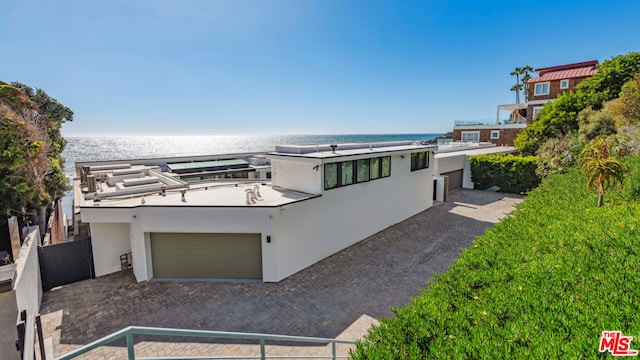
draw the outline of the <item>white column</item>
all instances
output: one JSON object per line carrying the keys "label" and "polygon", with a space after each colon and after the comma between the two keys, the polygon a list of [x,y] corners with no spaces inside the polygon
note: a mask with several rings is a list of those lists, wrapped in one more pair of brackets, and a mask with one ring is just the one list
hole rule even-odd
{"label": "white column", "polygon": [[268,219],[269,217],[268,225],[264,227],[262,235],[262,262],[263,282],[276,282],[280,280],[278,276],[278,255],[277,248],[280,234],[276,231],[280,213],[279,208],[276,208],[268,213]]}
{"label": "white column", "polygon": [[150,280],[150,275],[147,266],[147,257],[146,244],[143,230],[142,229],[140,214],[134,214],[132,220],[130,227],[130,235],[133,266],[133,272],[136,279],[139,282]]}

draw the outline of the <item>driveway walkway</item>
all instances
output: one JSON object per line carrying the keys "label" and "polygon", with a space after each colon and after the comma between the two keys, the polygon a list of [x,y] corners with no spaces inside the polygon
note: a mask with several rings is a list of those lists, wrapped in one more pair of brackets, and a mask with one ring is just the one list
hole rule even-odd
{"label": "driveway walkway", "polygon": [[[389,307],[400,307],[416,296],[433,274],[443,272],[460,254],[460,250],[471,245],[474,239],[512,210],[514,205],[522,200],[522,196],[484,191],[460,190],[450,194],[449,202],[438,205],[368,238],[278,283],[167,282],[151,281],[137,284],[130,270],[61,287],[45,294],[42,304],[45,336],[52,339],[56,356],[130,325],[263,333],[349,339],[354,340],[363,336],[376,318],[394,316]],[[158,338],[143,338],[136,343],[136,356],[256,355],[257,346],[234,343],[213,343],[203,340],[195,344],[179,338],[170,343],[160,343]],[[267,346],[268,354],[298,355],[331,354],[325,347],[301,347]],[[123,358],[127,351],[121,345],[91,351],[89,358]]]}

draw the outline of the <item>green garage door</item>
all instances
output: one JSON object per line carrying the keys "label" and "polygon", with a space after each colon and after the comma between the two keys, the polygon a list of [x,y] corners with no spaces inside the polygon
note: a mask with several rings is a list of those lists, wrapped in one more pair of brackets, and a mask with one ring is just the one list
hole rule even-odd
{"label": "green garage door", "polygon": [[262,267],[261,234],[177,233],[150,233],[153,271],[153,278],[203,278],[226,279],[262,279]]}

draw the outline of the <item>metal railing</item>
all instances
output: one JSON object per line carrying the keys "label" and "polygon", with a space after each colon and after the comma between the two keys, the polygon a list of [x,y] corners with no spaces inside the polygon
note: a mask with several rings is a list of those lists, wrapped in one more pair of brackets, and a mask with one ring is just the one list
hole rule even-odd
{"label": "metal railing", "polygon": [[[57,360],[68,360],[73,359],[92,350],[110,343],[125,337],[126,342],[127,352],[129,360],[135,360],[134,335],[186,336],[191,337],[198,337],[232,339],[255,340],[259,341],[260,351],[260,355],[252,356],[204,356],[196,358],[209,359],[251,359],[300,358],[337,359],[348,358],[348,356],[338,356],[336,350],[336,345],[341,344],[354,345],[355,341],[310,337],[278,335],[251,333],[211,331],[145,327],[131,326],[106,336],[57,358]],[[292,342],[305,343],[324,343],[331,344],[332,354],[325,356],[267,356],[266,351],[266,341]],[[137,358],[146,360],[173,359],[187,359],[179,357],[169,357],[155,358],[151,357]],[[195,357],[187,357],[191,360]]]}
{"label": "metal railing", "polygon": [[454,122],[454,126],[464,126],[483,125],[494,125],[497,123],[496,120],[455,120]]}

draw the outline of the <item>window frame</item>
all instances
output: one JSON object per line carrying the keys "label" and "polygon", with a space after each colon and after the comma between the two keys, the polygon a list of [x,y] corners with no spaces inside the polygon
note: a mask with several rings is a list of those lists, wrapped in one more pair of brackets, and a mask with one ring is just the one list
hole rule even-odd
{"label": "window frame", "polygon": [[[480,131],[461,131],[461,141],[470,142],[480,142]],[[473,137],[478,139],[476,140],[465,140],[465,135],[474,135]]]}
{"label": "window frame", "polygon": [[[560,79],[559,88],[562,89],[568,89],[569,87],[569,79],[562,79],[561,81]],[[566,86],[563,87],[563,83],[566,82]]]}
{"label": "window frame", "polygon": [[421,152],[415,152],[411,153],[411,171],[417,171],[429,168],[430,164],[430,159],[431,151],[423,151]]}
{"label": "window frame", "polygon": [[[340,187],[341,174],[340,173],[341,165],[338,161],[334,163],[325,163],[323,168],[324,174],[323,173],[324,181],[324,189],[327,190],[336,188]],[[335,185],[331,186],[328,186],[328,179],[327,175],[328,173],[327,169],[332,166],[335,166]]]}
{"label": "window frame", "polygon": [[[550,82],[546,81],[548,82],[540,82],[535,84],[534,89],[534,96],[541,96],[548,95],[550,92]],[[546,92],[538,92],[538,86],[544,87],[542,86],[546,85]]]}
{"label": "window frame", "polygon": [[[392,163],[391,160],[391,156],[383,156],[382,158],[381,156],[380,173],[380,178],[384,178],[392,176],[391,175],[391,167]],[[387,160],[388,164],[388,174],[385,175],[385,160]]]}
{"label": "window frame", "polygon": [[[370,158],[366,158],[364,159],[360,159],[354,160],[355,164],[356,164],[354,173],[355,177],[355,183],[359,183],[368,182],[370,181]],[[361,165],[366,165],[366,171],[364,171],[362,175],[364,177],[361,179],[360,169]]]}
{"label": "window frame", "polygon": [[[324,173],[324,190],[330,190],[360,183],[368,182],[385,178],[391,176],[391,155],[368,158],[324,163],[323,169]],[[328,169],[335,166],[336,178],[335,186],[327,187],[328,183]],[[362,165],[366,164],[367,170],[366,179],[358,179],[358,164]],[[352,175],[350,181],[352,182],[343,183],[343,176],[345,171],[350,165]],[[371,176],[373,158],[378,164],[375,177]]]}
{"label": "window frame", "polygon": [[[354,169],[355,168],[354,163],[354,161],[345,161],[343,162],[339,162],[340,174],[340,178],[339,187],[344,186],[353,185],[356,181],[356,177]],[[345,172],[345,166],[347,166],[347,168],[349,164],[351,168],[351,175],[350,179],[347,180],[351,182],[344,183],[345,177],[344,178]]]}
{"label": "window frame", "polygon": [[533,107],[532,112],[532,120],[536,120],[535,119],[540,112],[543,108],[543,106],[535,106],[537,107]]}
{"label": "window frame", "polygon": [[[376,157],[374,158],[370,158],[369,167],[369,177],[370,181],[376,180],[377,179],[381,177],[381,162],[382,162],[380,157]],[[376,163],[377,165],[376,164],[377,168],[374,172],[374,168],[373,164]]]}
{"label": "window frame", "polygon": [[[490,135],[490,139],[495,140],[500,138],[500,130],[491,130]],[[496,134],[496,136],[493,135]]]}

